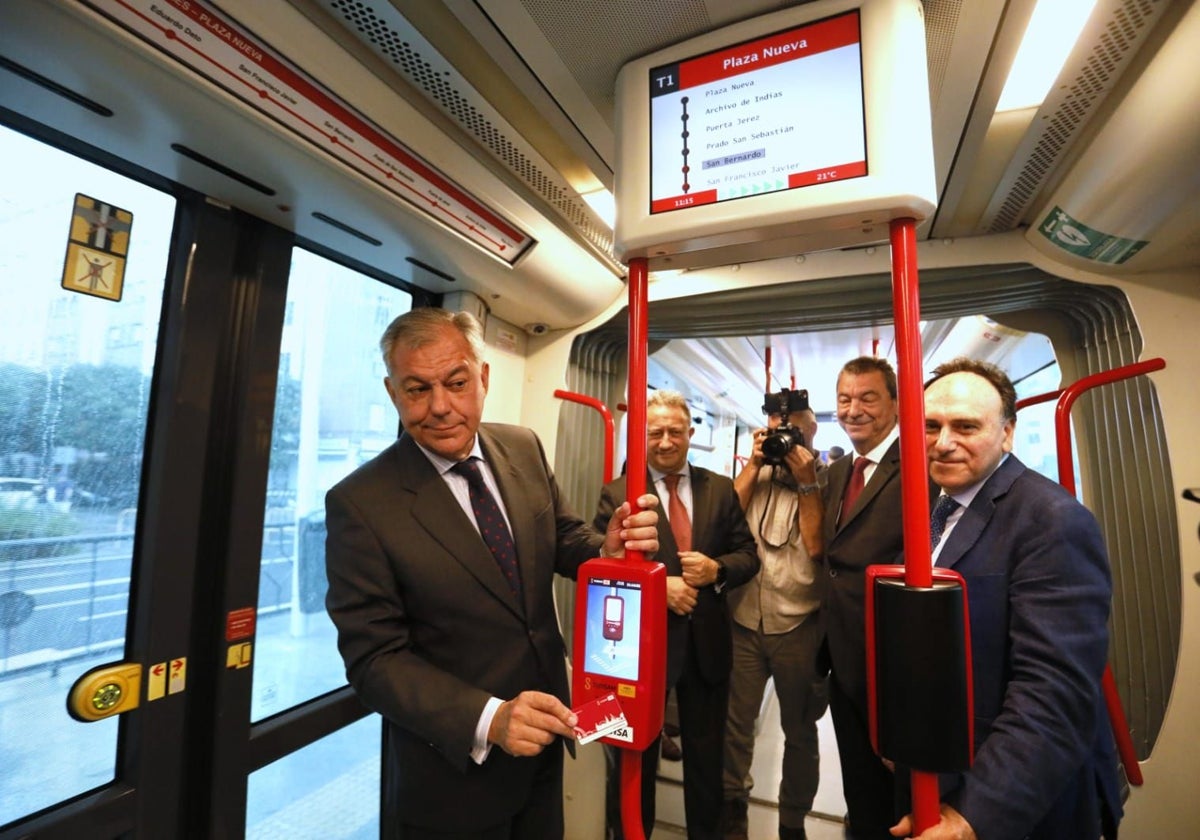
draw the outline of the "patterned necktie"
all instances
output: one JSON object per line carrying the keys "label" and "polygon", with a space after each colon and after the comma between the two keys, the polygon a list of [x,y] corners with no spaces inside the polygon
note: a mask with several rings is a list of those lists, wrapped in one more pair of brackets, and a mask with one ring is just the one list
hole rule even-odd
{"label": "patterned necktie", "polygon": [[691,551],[692,536],[691,525],[686,508],[677,492],[680,474],[668,474],[664,478],[669,494],[668,514],[669,524],[679,552]]}
{"label": "patterned necktie", "polygon": [[948,518],[959,506],[958,502],[948,495],[941,495],[937,501],[931,517],[931,550],[937,547],[943,535]]}
{"label": "patterned necktie", "polygon": [[865,485],[865,470],[871,463],[869,459],[864,456],[857,456],[854,461],[852,473],[845,489],[838,522],[844,521],[849,514]]}
{"label": "patterned necktie", "polygon": [[472,457],[453,466],[452,471],[467,479],[469,487],[469,496],[480,534],[506,578],[515,595],[520,599],[521,591],[521,580],[513,538],[495,499],[485,483],[479,467]]}

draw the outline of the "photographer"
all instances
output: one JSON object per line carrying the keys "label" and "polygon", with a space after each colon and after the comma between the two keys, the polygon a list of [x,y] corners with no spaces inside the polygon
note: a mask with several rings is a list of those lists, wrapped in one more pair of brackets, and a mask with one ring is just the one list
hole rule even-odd
{"label": "photographer", "polygon": [[724,753],[724,837],[746,839],[755,727],[768,677],[774,677],[785,740],[779,798],[780,840],[805,838],[804,819],[811,808],[819,780],[819,753],[816,723],[828,705],[823,679],[817,676],[815,661],[821,640],[819,579],[813,558],[821,552],[822,504],[815,451],[811,447],[818,426],[804,390],[786,390],[765,396],[763,411],[768,415],[768,428],[755,431],[753,455],[733,483],[759,549],[763,566],[752,581],[730,593],[729,603],[733,619],[733,664]]}

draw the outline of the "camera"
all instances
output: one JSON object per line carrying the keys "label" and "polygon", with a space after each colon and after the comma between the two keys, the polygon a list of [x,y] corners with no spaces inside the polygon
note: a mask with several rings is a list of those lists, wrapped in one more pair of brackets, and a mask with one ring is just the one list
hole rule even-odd
{"label": "camera", "polygon": [[795,446],[804,446],[805,442],[802,431],[789,423],[789,418],[792,413],[809,409],[808,390],[794,390],[785,388],[778,392],[765,394],[762,409],[766,415],[779,414],[783,419],[779,426],[767,432],[762,441],[761,447],[765,463],[773,465],[782,464],[788,452]]}

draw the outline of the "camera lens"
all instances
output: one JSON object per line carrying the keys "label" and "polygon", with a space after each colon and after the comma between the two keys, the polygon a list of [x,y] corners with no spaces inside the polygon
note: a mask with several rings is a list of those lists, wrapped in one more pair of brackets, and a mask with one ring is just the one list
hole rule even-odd
{"label": "camera lens", "polygon": [[761,446],[764,462],[771,465],[782,464],[788,453],[794,446],[803,445],[803,434],[798,428],[787,425],[782,425],[764,435]]}
{"label": "camera lens", "polygon": [[786,430],[781,429],[770,432],[764,436],[761,445],[764,461],[769,464],[781,464],[795,442],[791,434]]}

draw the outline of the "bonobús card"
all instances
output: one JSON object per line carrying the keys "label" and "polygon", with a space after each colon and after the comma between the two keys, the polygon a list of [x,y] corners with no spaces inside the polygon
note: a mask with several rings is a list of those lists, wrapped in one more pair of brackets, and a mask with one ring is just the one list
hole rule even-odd
{"label": "bonob\u00fas card", "polygon": [[604,736],[625,725],[626,720],[615,695],[611,692],[572,710],[578,719],[574,729],[577,742],[582,745]]}

